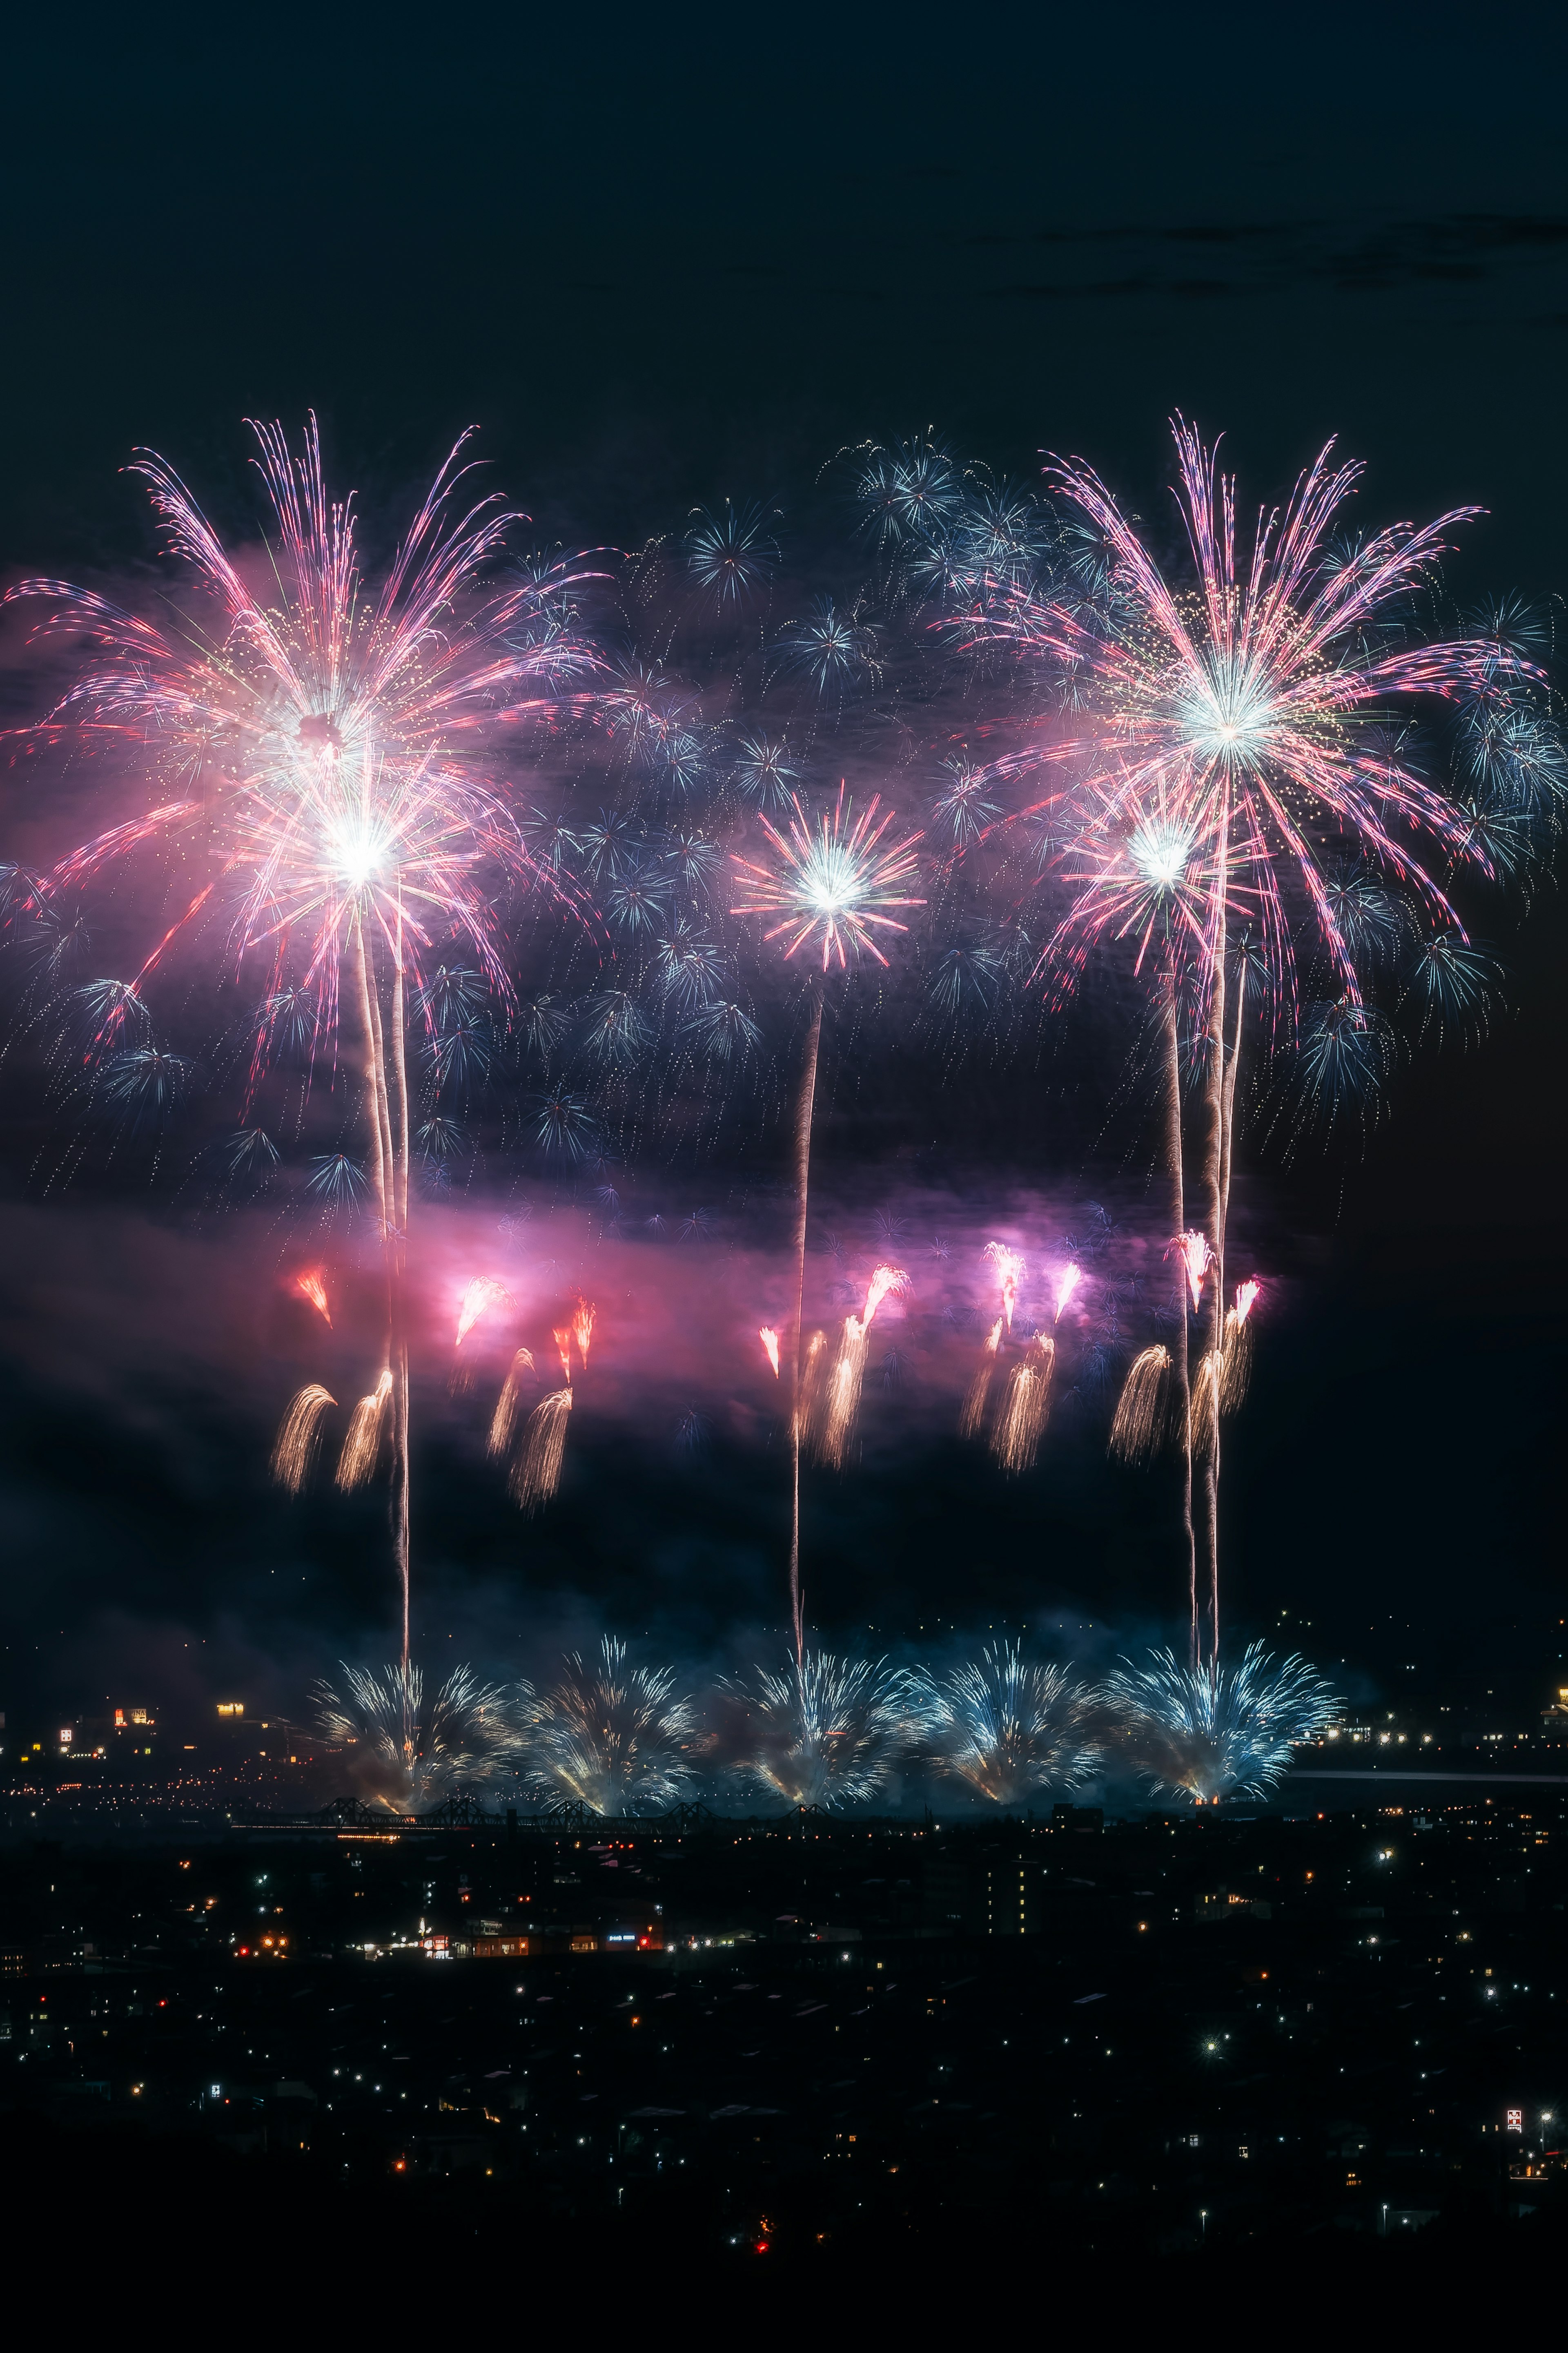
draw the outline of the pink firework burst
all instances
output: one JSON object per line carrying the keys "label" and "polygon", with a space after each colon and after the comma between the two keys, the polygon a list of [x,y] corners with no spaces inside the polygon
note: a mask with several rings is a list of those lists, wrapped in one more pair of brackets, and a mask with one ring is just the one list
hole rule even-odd
{"label": "pink firework burst", "polygon": [[782,832],[765,817],[759,819],[773,855],[768,865],[734,856],[747,899],[731,911],[737,915],[777,916],[779,920],[763,936],[770,941],[787,935],[786,957],[820,936],[824,972],[835,958],[843,969],[849,951],[867,954],[884,965],[889,961],[877,943],[876,932],[903,933],[909,927],[886,911],[924,905],[924,900],[908,894],[902,886],[918,878],[917,833],[889,843],[886,838],[895,820],[890,811],[878,819],[879,796],[856,818],[843,784],[830,812],[820,812],[813,825],[797,797],[791,795],[792,814]]}

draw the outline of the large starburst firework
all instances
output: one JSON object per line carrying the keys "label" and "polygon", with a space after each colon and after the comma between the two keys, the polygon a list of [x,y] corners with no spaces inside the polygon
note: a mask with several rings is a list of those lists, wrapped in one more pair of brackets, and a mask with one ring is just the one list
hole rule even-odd
{"label": "large starburst firework", "polygon": [[1338,1702],[1330,1685],[1298,1654],[1278,1662],[1256,1641],[1234,1668],[1209,1662],[1184,1668],[1169,1651],[1151,1653],[1145,1667],[1124,1661],[1108,1678],[1099,1696],[1109,1718],[1110,1745],[1145,1776],[1151,1789],[1212,1803],[1226,1794],[1258,1796],[1274,1784],[1290,1762],[1294,1745],[1319,1736],[1333,1718]]}
{"label": "large starburst firework", "polygon": [[877,944],[876,933],[902,933],[909,927],[886,911],[924,905],[902,887],[918,877],[917,832],[889,843],[885,839],[895,820],[890,810],[878,820],[879,796],[857,817],[843,785],[830,810],[820,811],[813,824],[796,794],[789,796],[792,813],[782,833],[765,815],[759,819],[773,856],[767,865],[735,855],[746,901],[731,911],[737,915],[777,916],[780,920],[763,935],[769,942],[787,935],[786,957],[820,936],[824,973],[835,959],[845,969],[848,954],[867,953],[884,966],[889,961]]}
{"label": "large starburst firework", "polygon": [[797,1806],[836,1807],[867,1802],[883,1789],[896,1767],[916,1746],[926,1725],[930,1699],[916,1678],[882,1662],[854,1661],[809,1648],[781,1672],[758,1668],[750,1678],[720,1685],[738,1711],[739,1768],[748,1783]]}

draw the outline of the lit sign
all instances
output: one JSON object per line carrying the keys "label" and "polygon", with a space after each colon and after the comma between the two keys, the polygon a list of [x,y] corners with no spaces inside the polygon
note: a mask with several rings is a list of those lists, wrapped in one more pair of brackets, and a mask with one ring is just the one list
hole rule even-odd
{"label": "lit sign", "polygon": [[216,1711],[219,1717],[237,1717],[243,1715],[243,1703],[218,1703]]}
{"label": "lit sign", "polygon": [[72,1740],[73,1736],[72,1727],[67,1726],[60,1729],[59,1737],[62,1744],[68,1746]]}
{"label": "lit sign", "polygon": [[1506,2119],[1506,2129],[1510,2132],[1522,2133],[1522,2109],[1511,2108],[1507,2111]]}

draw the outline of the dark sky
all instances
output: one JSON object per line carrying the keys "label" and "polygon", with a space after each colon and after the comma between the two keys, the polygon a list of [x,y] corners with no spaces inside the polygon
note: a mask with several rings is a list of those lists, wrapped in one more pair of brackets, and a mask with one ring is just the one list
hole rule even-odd
{"label": "dark sky", "polygon": [[[628,543],[704,501],[800,483],[841,443],[934,424],[960,448],[1017,472],[1044,447],[1084,454],[1145,511],[1163,495],[1165,417],[1179,405],[1216,431],[1257,492],[1279,490],[1331,432],[1372,466],[1365,504],[1379,520],[1480,503],[1457,585],[1559,594],[1568,503],[1561,403],[1568,298],[1561,12],[1360,7],[1306,11],[727,12],[42,12],[11,39],[0,159],[5,232],[0,564],[6,573],[118,568],[150,553],[142,503],[115,472],[134,443],[158,446],[224,510],[241,484],[240,417],[321,411],[338,473],[398,504],[462,425],[478,420],[500,479],[552,532]],[[1247,1214],[1292,1258],[1291,1303],[1234,1468],[1237,1611],[1251,1629],[1312,1620],[1314,1644],[1388,1688],[1494,1658],[1532,1690],[1556,1664],[1561,1546],[1552,1461],[1562,1420],[1562,901],[1548,888],[1522,931],[1507,918],[1508,1004],[1485,1047],[1409,1070],[1363,1159],[1249,1175]],[[19,1688],[68,1700],[97,1675],[156,1679],[187,1640],[282,1691],[325,1641],[351,1642],[363,1580],[318,1532],[305,1571],[279,1564],[296,1538],[239,1473],[256,1426],[197,1409],[203,1382],[157,1323],[119,1386],[80,1373],[141,1306],[103,1304],[135,1251],[101,1224],[26,1226],[28,1132],[7,1145],[6,1521],[17,1558],[10,1671]],[[1116,1517],[1132,1508],[1097,1474],[996,1507],[949,1466],[926,1494],[908,1460],[871,1483],[840,1537],[845,1617],[910,1633],[928,1616],[1149,1615],[1158,1604]],[[558,1619],[580,1564],[585,1626],[602,1600],[717,1645],[743,1510],[716,1475],[713,1490],[578,1500],[540,1578]],[[431,1627],[482,1650],[510,1559],[490,1537],[460,1535]],[[142,1377],[187,1407],[212,1441],[195,1469],[135,1443]],[[679,1558],[649,1596],[635,1581],[645,1511]],[[737,1570],[737,1625],[763,1614],[756,1564]],[[304,1579],[308,1605],[268,1615],[278,1576]],[[88,1297],[61,1271],[89,1261],[104,1271]],[[36,1345],[52,1317],[75,1372]]]}

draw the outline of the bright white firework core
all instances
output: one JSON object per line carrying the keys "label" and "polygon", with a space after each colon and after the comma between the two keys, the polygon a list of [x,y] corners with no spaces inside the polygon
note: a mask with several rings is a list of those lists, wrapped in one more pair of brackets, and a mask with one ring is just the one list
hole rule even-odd
{"label": "bright white firework core", "polygon": [[1129,837],[1128,851],[1145,881],[1156,887],[1170,889],[1180,881],[1191,857],[1194,836],[1191,828],[1145,818]]}

